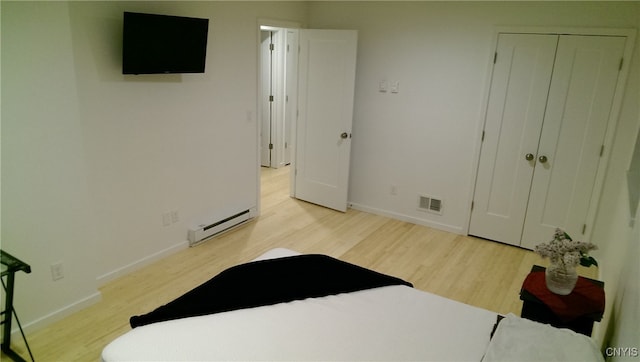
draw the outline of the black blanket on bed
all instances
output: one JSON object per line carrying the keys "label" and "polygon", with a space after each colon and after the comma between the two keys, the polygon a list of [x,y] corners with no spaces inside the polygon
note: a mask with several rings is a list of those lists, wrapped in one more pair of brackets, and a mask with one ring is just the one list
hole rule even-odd
{"label": "black blanket on bed", "polygon": [[323,255],[299,255],[288,257],[257,261],[232,267],[220,273],[208,281],[167,304],[162,306],[147,314],[130,317],[130,323],[132,328],[157,322],[229,311],[239,309],[256,307],[291,301],[393,285],[404,285],[412,287],[411,283]]}

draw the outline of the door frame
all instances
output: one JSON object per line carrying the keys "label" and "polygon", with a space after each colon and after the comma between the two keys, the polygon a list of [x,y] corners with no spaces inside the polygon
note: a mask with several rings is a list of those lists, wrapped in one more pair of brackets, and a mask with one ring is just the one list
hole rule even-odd
{"label": "door frame", "polygon": [[[290,29],[295,30],[302,28],[302,24],[294,21],[278,20],[263,18],[258,18],[256,26],[256,84],[255,105],[254,103],[255,115],[255,133],[256,157],[255,161],[256,173],[256,216],[261,215],[261,146],[261,131],[262,127],[261,100],[261,96],[263,84],[261,69],[262,54],[261,47],[261,34],[264,28]],[[295,158],[295,146],[292,146],[291,154],[292,159],[291,164]],[[295,133],[292,133],[291,145],[295,145]],[[246,116],[250,121],[251,117],[250,110]],[[292,122],[292,126],[295,131],[295,122]],[[290,185],[290,193],[292,192]]]}
{"label": "door frame", "polygon": [[[286,112],[287,102],[285,92],[287,88],[286,80],[287,76],[287,51],[285,45],[290,29],[273,27],[261,26],[261,36],[269,32],[269,42],[275,47],[270,51],[265,48],[265,39],[261,37],[260,71],[262,81],[260,85],[262,92],[258,98],[261,133],[261,165],[265,166],[265,146],[272,145],[268,150],[269,158],[268,167],[277,168],[286,165],[285,154],[286,136],[284,130],[289,127],[285,123],[288,119]],[[265,98],[269,94],[274,96],[274,101],[269,102],[269,111],[265,113]],[[268,71],[268,82],[265,76],[265,63],[269,64]],[[265,134],[264,129],[268,129],[269,133]],[[265,52],[270,52],[266,58]],[[269,141],[265,144],[267,137]]]}
{"label": "door frame", "polygon": [[472,205],[474,199],[482,142],[482,135],[485,127],[487,108],[494,65],[493,60],[498,41],[499,33],[539,34],[560,35],[580,35],[617,36],[626,37],[622,68],[619,73],[610,114],[604,140],[604,151],[596,175],[594,186],[594,192],[587,215],[587,227],[581,240],[586,241],[590,240],[604,183],[605,175],[609,162],[612,147],[628,77],[635,43],[636,30],[623,28],[590,28],[568,27],[512,27],[496,26],[493,30],[491,47],[487,59],[487,68],[482,103],[482,107],[480,111],[476,129],[476,141],[474,147],[474,156],[470,172],[473,176],[469,186],[468,205],[466,216],[464,234],[468,236],[471,219]]}

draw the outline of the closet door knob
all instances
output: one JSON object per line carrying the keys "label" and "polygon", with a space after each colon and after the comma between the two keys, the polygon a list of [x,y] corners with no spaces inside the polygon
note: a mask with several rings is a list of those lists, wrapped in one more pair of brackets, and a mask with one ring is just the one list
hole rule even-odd
{"label": "closet door knob", "polygon": [[528,153],[525,155],[525,159],[528,161],[532,161],[534,159],[534,155],[530,153]]}
{"label": "closet door knob", "polygon": [[542,155],[543,156],[540,156],[538,160],[539,160],[540,163],[545,163],[549,160],[548,159],[546,156]]}

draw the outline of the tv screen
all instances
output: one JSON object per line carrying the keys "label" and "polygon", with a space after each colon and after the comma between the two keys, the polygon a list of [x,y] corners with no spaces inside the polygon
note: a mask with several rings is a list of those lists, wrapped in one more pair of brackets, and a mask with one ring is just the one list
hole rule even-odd
{"label": "tv screen", "polygon": [[204,73],[209,19],[137,13],[124,12],[123,37],[123,74],[193,73]]}

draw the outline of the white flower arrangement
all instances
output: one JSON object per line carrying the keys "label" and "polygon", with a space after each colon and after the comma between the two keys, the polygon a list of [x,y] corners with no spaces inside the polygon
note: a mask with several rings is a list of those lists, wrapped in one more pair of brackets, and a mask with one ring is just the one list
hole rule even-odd
{"label": "white flower arrangement", "polygon": [[543,243],[536,246],[534,251],[542,257],[549,257],[552,263],[560,264],[565,267],[575,267],[579,264],[588,267],[592,265],[598,265],[595,259],[587,254],[589,251],[598,249],[596,245],[592,243],[577,241],[572,240],[570,236],[561,229],[557,228],[554,234],[554,239],[547,243]]}

